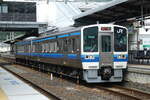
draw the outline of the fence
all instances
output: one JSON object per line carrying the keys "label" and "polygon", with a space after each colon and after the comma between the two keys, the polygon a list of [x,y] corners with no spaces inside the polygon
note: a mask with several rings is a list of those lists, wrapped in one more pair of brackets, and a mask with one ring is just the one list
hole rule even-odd
{"label": "fence", "polygon": [[129,51],[129,55],[128,60],[129,58],[128,63],[131,64],[146,64],[146,65],[150,64],[150,50],[131,50],[133,51]]}

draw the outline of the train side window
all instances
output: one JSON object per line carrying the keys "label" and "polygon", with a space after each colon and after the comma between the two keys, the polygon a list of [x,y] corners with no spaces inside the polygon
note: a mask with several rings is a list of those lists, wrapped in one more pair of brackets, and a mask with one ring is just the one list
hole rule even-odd
{"label": "train side window", "polygon": [[63,46],[64,42],[63,44],[63,39],[60,39],[58,42],[59,47],[59,51],[62,52],[63,52]]}
{"label": "train side window", "polygon": [[57,50],[57,42],[50,42],[49,45],[48,49],[49,47],[49,52],[56,52]]}
{"label": "train side window", "polygon": [[49,51],[51,54],[51,43],[49,41]]}
{"label": "train side window", "polygon": [[38,52],[41,52],[42,54],[43,49],[41,41],[40,44],[39,42],[40,48],[37,44],[38,48]]}
{"label": "train side window", "polygon": [[26,52],[30,53],[30,45],[28,45],[28,51]]}
{"label": "train side window", "polygon": [[28,45],[28,49],[27,52],[30,53],[30,45]]}
{"label": "train side window", "polygon": [[47,52],[51,53],[51,43],[50,42],[48,43],[49,47],[49,51]]}
{"label": "train side window", "polygon": [[46,54],[48,52],[47,47],[47,43],[44,43],[45,50]]}
{"label": "train side window", "polygon": [[49,47],[48,43],[45,43],[45,52],[47,53],[49,51]]}
{"label": "train side window", "polygon": [[51,44],[51,52],[54,52],[53,42],[49,43]]}
{"label": "train side window", "polygon": [[49,52],[50,46],[49,48],[49,44],[48,42],[46,48],[47,46],[47,52]]}
{"label": "train side window", "polygon": [[52,52],[55,52],[55,46],[54,42],[50,43],[52,44]]}
{"label": "train side window", "polygon": [[35,52],[38,52],[37,43],[35,43]]}
{"label": "train side window", "polygon": [[79,53],[81,47],[80,44],[80,39],[78,37],[76,40],[76,48]]}
{"label": "train side window", "polygon": [[25,51],[26,49],[26,48],[23,44],[22,48],[23,47],[21,50],[21,52],[27,52]]}
{"label": "train side window", "polygon": [[76,51],[76,39],[72,39],[72,51]]}
{"label": "train side window", "polygon": [[[35,51],[36,53],[40,52],[40,51],[37,45],[39,43],[35,43]],[[40,45],[39,46],[40,48]]]}
{"label": "train side window", "polygon": [[36,43],[35,46],[35,52],[40,53],[41,53],[42,49],[41,44],[40,43]]}
{"label": "train side window", "polygon": [[42,53],[45,52],[45,45],[46,44],[42,43]]}
{"label": "train side window", "polygon": [[68,39],[67,42],[67,48],[68,52],[72,52],[72,39]]}
{"label": "train side window", "polygon": [[44,42],[45,52],[47,52],[47,44],[45,43]]}
{"label": "train side window", "polygon": [[[57,48],[56,46],[57,52],[58,52],[61,47],[60,46],[59,42],[57,40],[56,44],[57,42]],[[60,47],[60,48],[59,49],[59,47]]]}
{"label": "train side window", "polygon": [[32,52],[35,52],[35,46],[36,45],[32,44]]}
{"label": "train side window", "polygon": [[57,42],[53,42],[55,43],[54,47],[55,45],[55,52],[57,52]]}
{"label": "train side window", "polygon": [[64,39],[63,42],[63,49],[66,53],[68,47],[67,46],[67,39]]}

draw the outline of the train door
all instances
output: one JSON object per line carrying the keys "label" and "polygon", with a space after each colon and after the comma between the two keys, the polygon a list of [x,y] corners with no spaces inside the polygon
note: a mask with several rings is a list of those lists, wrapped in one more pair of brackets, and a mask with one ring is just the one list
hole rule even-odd
{"label": "train door", "polygon": [[100,67],[100,71],[101,79],[104,80],[109,80],[111,77],[113,73],[112,74],[113,64],[113,41],[112,43],[113,39],[113,34],[111,33],[100,33],[99,36],[99,44],[100,58],[100,65],[99,63]]}
{"label": "train door", "polygon": [[100,51],[99,49],[100,53],[100,67],[102,67],[111,66],[112,68],[113,64],[113,41],[112,43],[113,39],[113,34],[111,33],[100,33],[99,36],[99,45],[100,49],[99,47]]}

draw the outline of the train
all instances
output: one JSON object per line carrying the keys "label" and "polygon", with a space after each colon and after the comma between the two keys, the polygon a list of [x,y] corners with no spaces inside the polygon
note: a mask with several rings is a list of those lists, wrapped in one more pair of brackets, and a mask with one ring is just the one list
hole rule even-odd
{"label": "train", "polygon": [[76,77],[88,83],[121,82],[123,81],[124,75],[124,70],[125,72],[127,68],[128,54],[128,32],[127,28],[119,25],[107,24],[94,24],[76,28],[71,28],[66,30],[62,30],[54,32],[49,35],[32,39],[20,41],[15,43],[15,50],[16,62],[26,64],[49,72],[67,75],[67,76]]}

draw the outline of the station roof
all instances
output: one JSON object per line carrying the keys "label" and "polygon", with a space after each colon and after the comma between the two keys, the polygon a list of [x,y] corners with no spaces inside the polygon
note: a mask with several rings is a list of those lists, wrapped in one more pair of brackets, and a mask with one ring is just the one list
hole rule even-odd
{"label": "station roof", "polygon": [[98,20],[100,24],[101,23],[105,23],[116,22],[121,22],[126,20],[130,18],[140,18],[142,16],[149,16],[150,14],[150,0],[113,0],[113,1],[109,3],[106,5],[97,7],[96,9],[92,9],[81,14],[76,16],[73,18],[76,22],[76,24],[78,23],[82,24],[86,23],[87,24],[95,24]]}
{"label": "station roof", "polygon": [[33,29],[38,29],[39,27],[43,27],[47,25],[47,23],[37,22],[27,22],[17,21],[19,22],[15,21],[0,21],[0,28],[3,32],[3,30],[6,31],[23,31]]}
{"label": "station roof", "polygon": [[21,31],[25,32],[25,35],[23,34],[13,38],[15,39],[13,40],[9,39],[5,41],[2,42],[7,43],[13,43],[19,40],[21,40],[27,37],[32,36],[38,36],[39,34],[38,35],[38,30],[40,27],[44,27],[47,26],[47,23],[37,22],[18,22],[12,21],[14,22],[6,21],[0,21],[0,30],[3,31]]}

